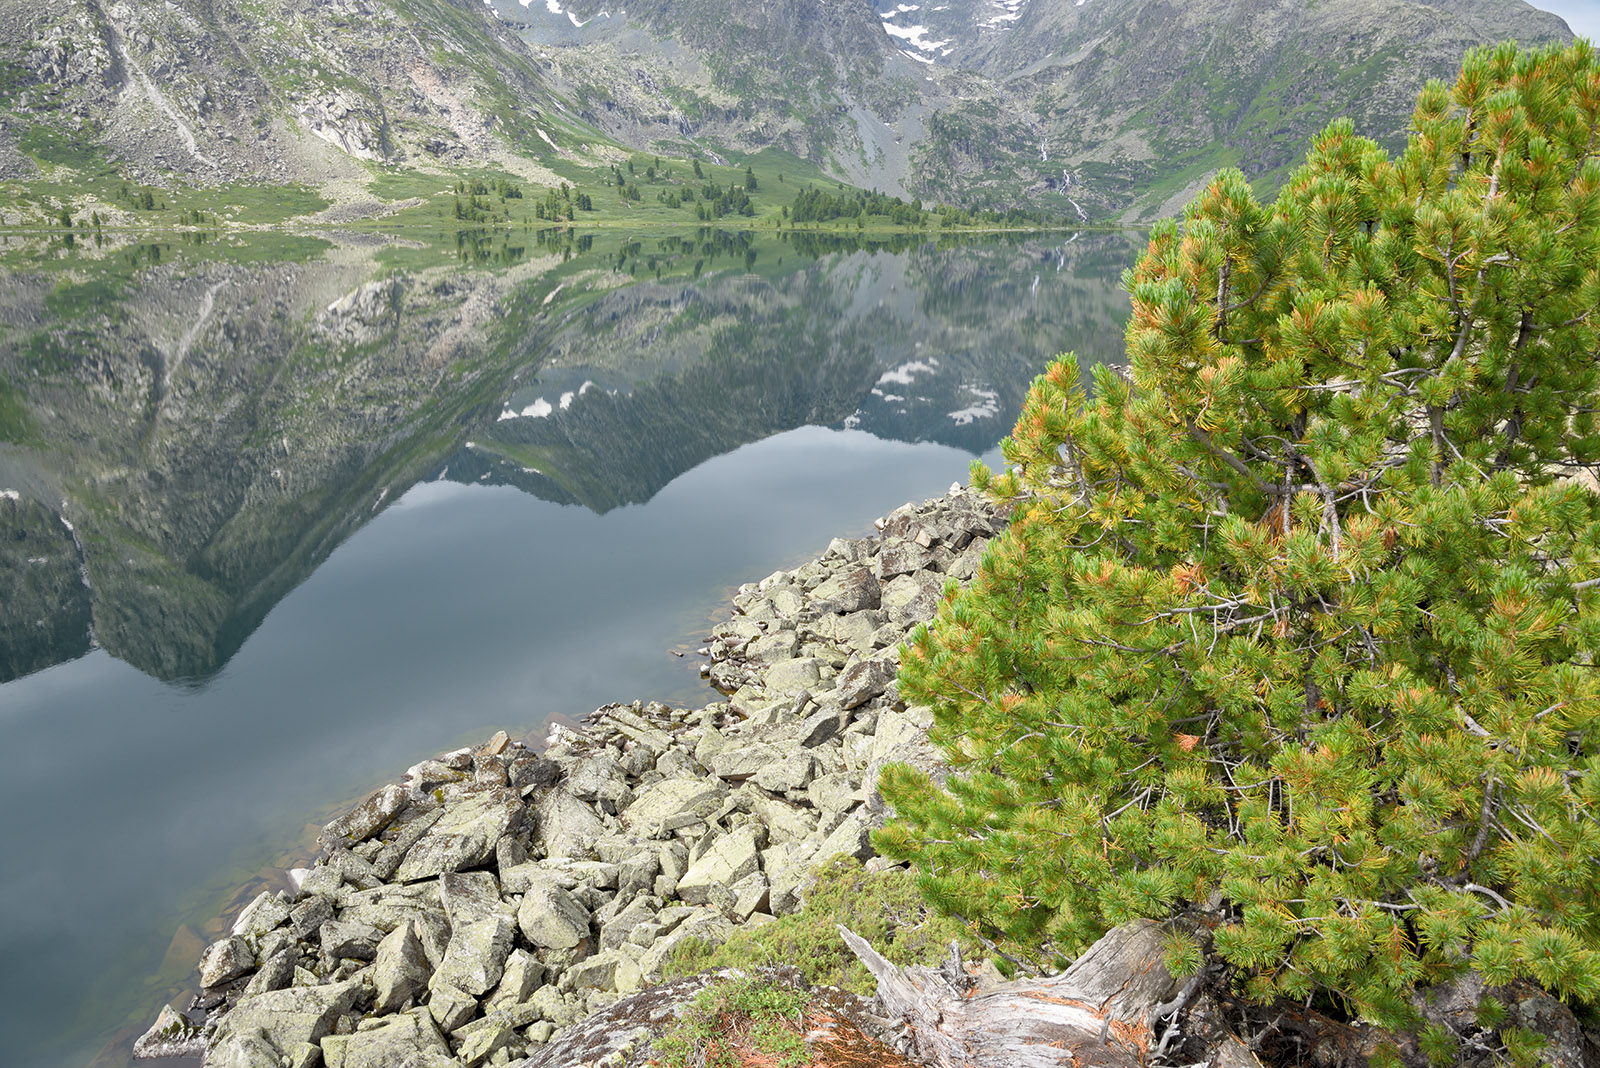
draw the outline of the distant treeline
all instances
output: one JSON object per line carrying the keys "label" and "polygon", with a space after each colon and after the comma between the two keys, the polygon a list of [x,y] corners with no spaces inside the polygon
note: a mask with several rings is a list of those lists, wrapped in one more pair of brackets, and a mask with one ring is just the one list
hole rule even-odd
{"label": "distant treeline", "polygon": [[794,223],[826,222],[841,219],[854,219],[863,224],[866,218],[876,216],[886,218],[892,225],[909,226],[927,225],[936,217],[940,227],[982,225],[1005,226],[1040,225],[1058,221],[1039,211],[1025,211],[1013,208],[1003,212],[990,209],[969,208],[941,205],[931,211],[925,210],[920,199],[909,202],[886,194],[841,188],[833,193],[807,185],[787,211],[787,217]]}

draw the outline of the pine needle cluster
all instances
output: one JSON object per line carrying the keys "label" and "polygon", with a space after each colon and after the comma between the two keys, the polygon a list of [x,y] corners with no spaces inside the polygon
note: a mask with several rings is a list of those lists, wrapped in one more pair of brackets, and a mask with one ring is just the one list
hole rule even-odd
{"label": "pine needle cluster", "polygon": [[1492,986],[1523,976],[1568,999],[1600,1002],[1600,421],[1600,58],[1586,42],[1534,52],[1507,45],[1470,52],[1454,88],[1433,83],[1420,96],[1407,149],[1395,159],[1340,120],[1328,127],[1273,205],[1260,204],[1239,172],[1222,173],[1176,223],[1160,225],[1124,282],[1133,297],[1125,371],[1096,366],[1088,390],[1070,354],[1034,384],[1006,452],[1005,473],[975,469],[975,483],[1014,508],[1011,530],[990,547],[978,577],[907,645],[901,691],[935,710],[934,736],[955,769],[945,789],[901,765],[880,784],[899,816],[876,840],[883,854],[915,861],[926,896],[1016,955],[1075,954],[1112,924],[1221,900],[1214,950],[1253,998],[1330,998],[1386,1027],[1411,1024],[1410,991],[1476,968]]}

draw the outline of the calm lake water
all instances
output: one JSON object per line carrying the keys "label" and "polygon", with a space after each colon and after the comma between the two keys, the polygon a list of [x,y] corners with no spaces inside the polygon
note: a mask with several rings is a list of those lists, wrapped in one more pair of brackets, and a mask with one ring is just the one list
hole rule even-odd
{"label": "calm lake water", "polygon": [[433,752],[481,740],[498,727],[537,740],[553,717],[578,717],[613,699],[709,700],[693,652],[734,586],[795,563],[906,501],[942,493],[980,455],[993,465],[1029,381],[1063,348],[1089,361],[1118,358],[1127,303],[1116,284],[1140,242],[1124,234],[1065,234],[944,245],[825,243],[707,232],[669,235],[484,235],[435,243],[337,237],[5,252],[0,271],[0,592],[0,851],[0,1023],[10,1064],[117,1066],[164,1001],[189,991],[197,955],[231,909],[308,857],[313,830],[339,807]]}

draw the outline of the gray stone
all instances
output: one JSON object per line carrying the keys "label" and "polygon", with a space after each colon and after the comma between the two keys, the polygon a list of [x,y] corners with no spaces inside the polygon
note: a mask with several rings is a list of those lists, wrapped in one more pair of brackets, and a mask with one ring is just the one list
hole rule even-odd
{"label": "gray stone", "polygon": [[133,1057],[140,1059],[199,1056],[205,1052],[205,1042],[199,1026],[193,1023],[170,1005],[165,1005],[152,1027],[135,1041],[133,1047]]}
{"label": "gray stone", "polygon": [[486,1014],[509,1008],[525,1001],[544,981],[545,968],[533,955],[520,947],[512,950],[507,960],[500,983],[489,997],[484,1000],[483,1007]]}
{"label": "gray stone", "polygon": [[375,889],[383,884],[374,867],[369,861],[345,848],[336,848],[322,861],[327,869],[338,874],[341,881],[359,889]]}
{"label": "gray stone", "polygon": [[943,583],[942,576],[901,575],[885,585],[882,592],[882,602],[891,622],[904,626],[932,619],[937,609]]}
{"label": "gray stone", "polygon": [[583,858],[588,855],[595,841],[606,833],[605,824],[591,808],[559,786],[548,792],[537,806],[538,821],[537,842],[547,857]]}
{"label": "gray stone", "polygon": [[292,911],[292,906],[284,895],[263,891],[243,909],[233,925],[230,934],[251,940],[258,939],[285,922]]}
{"label": "gray stone", "polygon": [[525,863],[532,859],[524,842],[514,834],[507,833],[496,844],[494,865],[497,870],[502,871]]}
{"label": "gray stone", "polygon": [[838,575],[821,583],[811,591],[812,606],[820,612],[847,613],[878,608],[880,603],[880,589],[878,579],[869,568],[856,566],[841,571]]}
{"label": "gray stone", "polygon": [[914,542],[896,540],[887,541],[880,550],[875,565],[875,572],[881,582],[886,582],[898,576],[923,570],[929,566],[933,556],[925,549]]}
{"label": "gray stone", "polygon": [[768,829],[769,838],[776,844],[805,838],[816,830],[817,820],[813,814],[785,801],[751,789],[748,798],[749,811]]}
{"label": "gray stone", "polygon": [[526,1029],[525,1034],[529,1041],[541,1045],[550,1041],[555,1031],[555,1026],[547,1020],[542,1020],[531,1025]]}
{"label": "gray stone", "polygon": [[533,946],[553,949],[573,949],[589,938],[589,914],[569,893],[552,883],[532,885],[525,894],[518,911],[517,922],[523,934]]}
{"label": "gray stone", "polygon": [[243,995],[248,996],[286,988],[292,983],[294,972],[301,960],[299,948],[291,942],[278,948],[265,958],[264,962],[244,988]]}
{"label": "gray stone", "polygon": [[710,900],[710,887],[714,885],[729,886],[749,873],[758,869],[761,832],[758,827],[748,826],[723,836],[691,866],[678,883],[677,891],[680,898],[689,904],[703,904]]}
{"label": "gray stone", "polygon": [[206,1045],[203,1068],[282,1068],[282,1057],[277,1048],[260,1029],[244,1030],[232,1028],[224,1028]]}
{"label": "gray stone", "polygon": [[836,690],[840,707],[846,710],[853,709],[882,694],[895,679],[898,671],[898,650],[848,665],[839,677]]}
{"label": "gray stone", "polygon": [[216,987],[242,975],[253,969],[256,964],[255,955],[244,938],[236,934],[213,943],[204,951],[199,963],[200,980],[203,987]]}
{"label": "gray stone", "polygon": [[642,792],[622,815],[623,825],[648,838],[656,838],[675,829],[705,818],[717,810],[726,796],[726,789],[718,782],[696,778],[666,779]]}
{"label": "gray stone", "polygon": [[808,751],[800,749],[758,770],[753,778],[755,784],[765,790],[780,793],[802,789],[812,780],[815,764],[814,759]]}
{"label": "gray stone", "polygon": [[383,932],[371,925],[353,920],[333,919],[323,924],[318,933],[324,969],[331,970],[342,959],[370,961],[375,958],[377,947],[384,936]]}
{"label": "gray stone", "polygon": [[812,805],[823,814],[845,812],[863,799],[859,785],[851,776],[841,773],[832,773],[815,778],[809,786],[807,792]]}
{"label": "gray stone", "polygon": [[536,991],[529,1001],[537,1010],[542,1018],[559,1028],[569,1025],[581,1014],[581,1008],[572,1001],[564,998],[555,985],[547,984]]}
{"label": "gray stone", "polygon": [[481,865],[493,857],[497,841],[523,813],[523,803],[515,794],[500,790],[486,790],[462,798],[446,806],[443,814],[407,852],[395,875],[400,882],[410,882]]}
{"label": "gray stone", "polygon": [[475,1068],[508,1043],[515,1036],[515,1029],[503,1020],[486,1020],[474,1022],[483,1025],[466,1036],[462,1041],[456,1059],[467,1068]]}
{"label": "gray stone", "polygon": [[754,871],[742,878],[730,887],[734,901],[731,910],[724,910],[725,915],[738,924],[747,922],[754,913],[766,910],[769,904],[769,885],[767,877],[761,871]]}
{"label": "gray stone", "polygon": [[375,792],[349,812],[326,825],[319,836],[319,841],[329,845],[337,844],[352,845],[377,835],[392,823],[406,804],[407,796],[405,789],[398,785],[389,784]]}
{"label": "gray stone", "polygon": [[629,941],[629,936],[636,927],[642,924],[654,922],[658,912],[658,908],[652,907],[648,899],[637,898],[601,926],[599,944],[602,950],[616,948]]}
{"label": "gray stone", "polygon": [[[790,659],[795,656],[799,646],[798,634],[792,629],[781,629],[767,634],[751,642],[746,649],[746,659],[751,661],[768,662],[776,662]],[[797,599],[799,594],[793,594]]]}
{"label": "gray stone", "polygon": [[[222,1018],[206,1060],[208,1066],[214,1065],[212,1053],[229,1043],[230,1038],[240,1039],[234,1046],[242,1050],[256,1049],[249,1036],[260,1035],[283,1056],[300,1043],[314,1043],[330,1032],[336,1020],[353,1007],[365,987],[359,978],[340,983],[294,987],[244,998]],[[215,1064],[233,1064],[222,1059]]]}
{"label": "gray stone", "polygon": [[415,1010],[388,1018],[378,1026],[351,1034],[344,1044],[341,1068],[450,1068],[453,1062],[447,1042],[425,1010]]}
{"label": "gray stone", "polygon": [[792,619],[798,617],[805,607],[806,601],[801,592],[790,586],[775,588],[770,595],[770,600],[775,610],[782,616]]}
{"label": "gray stone", "polygon": [[374,1013],[384,1015],[398,1011],[406,1000],[416,997],[426,988],[432,969],[413,922],[407,922],[390,933],[378,945],[373,976],[375,989]]}
{"label": "gray stone", "polygon": [[453,929],[446,954],[437,971],[440,979],[470,994],[481,995],[493,989],[500,981],[514,938],[515,926],[509,916],[498,913]]}
{"label": "gray stone", "polygon": [[723,749],[712,758],[710,769],[718,777],[732,781],[742,781],[752,777],[764,768],[783,759],[784,752],[776,746],[764,744],[754,744]]}
{"label": "gray stone", "polygon": [[510,913],[510,908],[502,902],[499,881],[493,873],[482,871],[467,872],[447,872],[441,875],[439,882],[441,904],[452,928],[483,919],[496,913]]}
{"label": "gray stone", "polygon": [[478,1003],[470,994],[442,981],[436,975],[430,983],[430,994],[427,1007],[431,1017],[448,1035],[461,1027],[476,1014]]}
{"label": "gray stone", "polygon": [[823,662],[814,657],[802,657],[774,663],[767,671],[764,678],[765,687],[771,692],[792,696],[817,686],[821,679]]}
{"label": "gray stone", "polygon": [[937,784],[943,785],[948,776],[948,768],[939,749],[927,739],[927,730],[932,721],[931,710],[923,706],[914,706],[898,712],[886,709],[880,712],[879,719],[866,760],[863,781],[868,811],[876,822],[881,823],[891,815],[891,809],[877,788],[882,769],[890,763],[905,763],[929,776]]}
{"label": "gray stone", "polygon": [[651,888],[660,869],[659,858],[653,850],[639,846],[633,854],[618,865],[617,886],[619,896],[632,896]]}
{"label": "gray stone", "polygon": [[661,977],[661,970],[665,962],[683,941],[693,938],[712,948],[723,944],[735,931],[734,925],[720,913],[709,909],[697,909],[692,916],[674,929],[665,934],[646,950],[637,964],[646,979],[653,981]]}
{"label": "gray stone", "polygon": [[566,980],[574,991],[580,993],[589,990],[613,990],[623,993],[630,993],[638,990],[643,984],[643,974],[638,964],[631,956],[619,949],[607,949],[585,959],[572,967],[567,973]]}
{"label": "gray stone", "polygon": [[818,859],[825,861],[841,854],[864,860],[874,855],[869,838],[870,826],[867,815],[863,812],[858,811],[850,814],[823,840],[817,851]]}
{"label": "gray stone", "polygon": [[607,753],[595,753],[584,758],[570,771],[564,785],[566,791],[579,800],[588,803],[601,803],[610,806],[608,810],[614,812],[626,806],[632,796],[625,771]]}
{"label": "gray stone", "polygon": [[836,737],[842,728],[843,718],[842,710],[837,707],[824,706],[806,718],[795,733],[796,740],[802,747],[814,748]]}

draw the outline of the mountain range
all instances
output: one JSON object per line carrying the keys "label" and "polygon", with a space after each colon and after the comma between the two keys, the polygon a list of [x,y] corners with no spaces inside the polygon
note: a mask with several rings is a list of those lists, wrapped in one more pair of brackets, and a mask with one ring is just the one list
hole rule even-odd
{"label": "mountain range", "polygon": [[1426,79],[1451,77],[1465,48],[1509,38],[1533,45],[1571,39],[1563,20],[1519,0],[860,0],[632,0],[624,9],[607,0],[71,0],[49,5],[0,0],[0,180],[57,175],[56,168],[111,169],[145,180],[306,182],[323,188],[362,187],[385,169],[491,165],[532,179],[553,178],[560,165],[603,169],[638,151],[725,162],[765,152],[852,184],[930,201],[1043,209],[1075,219],[1141,219],[1173,213],[1219,166],[1237,165],[1270,190],[1327,120],[1349,114],[1361,131],[1392,147],[1402,142],[1413,99]]}

